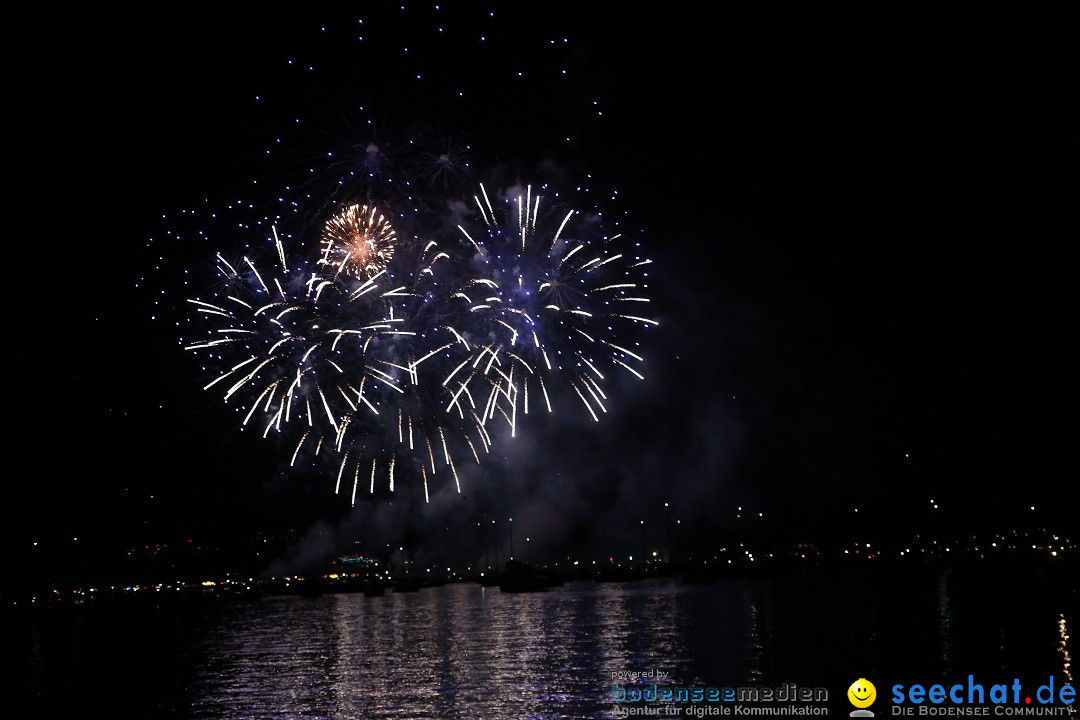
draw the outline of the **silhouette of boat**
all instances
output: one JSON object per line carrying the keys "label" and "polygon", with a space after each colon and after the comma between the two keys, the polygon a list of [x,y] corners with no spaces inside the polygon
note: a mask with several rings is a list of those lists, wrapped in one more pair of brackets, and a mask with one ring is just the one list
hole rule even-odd
{"label": "silhouette of boat", "polygon": [[538,572],[528,564],[514,560],[509,560],[506,565],[506,571],[499,580],[498,584],[501,591],[513,593],[545,591],[554,584],[551,578]]}
{"label": "silhouette of boat", "polygon": [[296,594],[302,597],[317,597],[322,596],[324,589],[324,583],[320,577],[311,577],[301,580],[294,581],[296,588]]}
{"label": "silhouette of boat", "polygon": [[420,580],[412,578],[404,578],[394,583],[392,588],[395,593],[417,592],[426,585]]}
{"label": "silhouette of boat", "polygon": [[378,582],[368,582],[363,589],[363,594],[368,597],[381,596],[385,595],[386,586],[384,583]]}
{"label": "silhouette of boat", "polygon": [[497,573],[486,573],[481,575],[478,581],[483,587],[492,587],[500,585],[500,574],[496,572]]}
{"label": "silhouette of boat", "polygon": [[595,579],[596,582],[630,582],[643,579],[646,575],[641,570],[618,565],[614,566],[603,567],[596,572]]}

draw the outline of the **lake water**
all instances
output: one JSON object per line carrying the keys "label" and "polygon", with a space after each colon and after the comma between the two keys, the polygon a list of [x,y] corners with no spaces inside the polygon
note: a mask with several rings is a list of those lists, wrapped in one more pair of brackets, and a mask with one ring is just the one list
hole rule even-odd
{"label": "lake water", "polygon": [[1069,632],[1076,634],[1075,595],[1054,596],[1001,583],[961,580],[949,574],[927,573],[909,577],[812,575],[765,581],[725,581],[700,587],[659,580],[630,583],[572,583],[545,593],[509,594],[472,584],[454,584],[413,593],[368,597],[358,594],[266,598],[242,602],[70,610],[6,618],[6,652],[15,658],[11,697],[22,698],[30,717],[325,718],[613,718],[614,714],[613,673],[663,671],[661,684],[714,687],[788,683],[829,689],[831,716],[847,716],[844,692],[860,676],[874,680],[884,701],[892,683],[962,681],[972,672],[985,683],[1008,682],[1014,675],[1028,684],[1071,682]]}

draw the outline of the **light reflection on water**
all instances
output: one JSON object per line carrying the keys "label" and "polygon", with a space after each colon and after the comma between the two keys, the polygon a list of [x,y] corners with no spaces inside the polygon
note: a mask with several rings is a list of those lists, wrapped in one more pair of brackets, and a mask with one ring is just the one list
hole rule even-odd
{"label": "light reflection on water", "polygon": [[801,576],[762,582],[724,581],[702,587],[668,581],[625,583],[575,583],[543,593],[514,595],[468,583],[371,598],[359,594],[267,598],[248,602],[100,608],[32,616],[15,624],[8,646],[20,660],[24,676],[14,678],[28,696],[30,713],[75,716],[199,718],[611,718],[612,690],[614,672],[661,670],[669,674],[657,684],[714,687],[786,683],[827,688],[839,699],[852,678],[865,677],[886,682],[951,682],[970,673],[991,682],[1014,677],[1041,683],[1052,673],[1060,683],[1072,681],[1068,623],[1074,619],[1068,604],[1014,585],[929,574],[918,576]]}
{"label": "light reflection on water", "polygon": [[951,596],[949,590],[949,582],[950,578],[948,574],[942,574],[938,579],[937,585],[938,607],[938,616],[941,642],[942,646],[941,652],[942,668],[946,675],[951,675],[953,670],[953,653],[952,642],[953,638]]}
{"label": "light reflection on water", "polygon": [[[1071,670],[1071,657],[1068,643],[1069,639],[1067,619],[1065,613],[1059,613],[1058,624],[1058,631],[1060,640],[1057,649],[1061,654],[1062,670],[1062,674],[1066,682],[1075,687]],[[1075,703],[1069,706],[1069,715],[1075,717],[1077,713]]]}
{"label": "light reflection on water", "polygon": [[[473,585],[453,585],[412,594],[368,598],[358,594],[302,598],[268,598],[258,603],[228,607],[190,650],[194,666],[192,716],[211,718],[247,717],[322,716],[340,718],[607,717],[611,710],[612,672],[659,669],[671,674],[671,682],[703,682],[692,674],[685,639],[691,630],[692,612],[681,601],[686,592],[677,585],[572,586],[546,593],[511,595]],[[731,614],[731,636],[746,618]]]}

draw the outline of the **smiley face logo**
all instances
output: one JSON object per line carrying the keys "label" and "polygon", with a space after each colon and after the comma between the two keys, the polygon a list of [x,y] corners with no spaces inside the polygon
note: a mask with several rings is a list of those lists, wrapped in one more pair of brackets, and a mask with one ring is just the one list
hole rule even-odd
{"label": "smiley face logo", "polygon": [[866,708],[873,704],[876,698],[876,689],[874,685],[864,678],[860,678],[849,686],[847,693],[848,698],[852,705],[857,708],[862,709]]}

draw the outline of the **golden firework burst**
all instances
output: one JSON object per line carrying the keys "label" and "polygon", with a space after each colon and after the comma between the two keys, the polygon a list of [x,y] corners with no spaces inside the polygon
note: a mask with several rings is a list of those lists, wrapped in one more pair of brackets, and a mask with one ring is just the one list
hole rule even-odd
{"label": "golden firework burst", "polygon": [[393,256],[396,244],[396,234],[388,219],[374,206],[354,204],[344,208],[328,220],[323,231],[323,256],[320,263],[336,267],[336,272],[344,272],[359,278],[369,278],[383,271]]}

